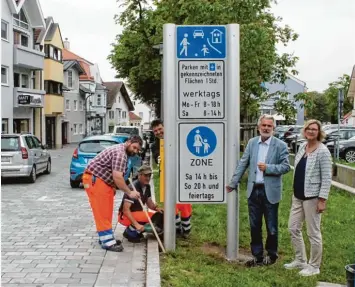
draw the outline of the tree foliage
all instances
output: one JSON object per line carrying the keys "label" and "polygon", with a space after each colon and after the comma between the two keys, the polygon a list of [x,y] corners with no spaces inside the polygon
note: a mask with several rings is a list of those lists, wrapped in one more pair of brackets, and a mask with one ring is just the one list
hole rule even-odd
{"label": "tree foliage", "polygon": [[212,0],[155,0],[151,6],[144,0],[128,0],[122,1],[118,0],[125,10],[120,15],[116,16],[116,21],[124,28],[122,34],[118,35],[108,58],[117,72],[117,77],[127,79],[130,88],[138,98],[144,102],[160,107],[160,101],[161,57],[158,50],[154,49],[153,46],[162,42],[162,29],[164,23],[171,23],[188,25],[193,24],[207,25],[236,23],[240,23],[240,71],[241,115],[245,118],[249,115],[254,115],[258,109],[258,103],[265,98],[265,90],[260,84],[264,82],[284,82],[287,78],[287,72],[298,74],[293,68],[297,60],[296,56],[289,54],[279,54],[276,49],[276,44],[281,43],[285,46],[291,41],[295,41],[298,36],[290,27],[281,25],[281,19],[273,15],[270,11],[271,0]]}
{"label": "tree foliage", "polygon": [[345,74],[341,77],[339,77],[337,81],[330,83],[328,88],[322,93],[314,92],[314,91],[306,93],[310,105],[307,109],[306,115],[307,119],[313,118],[325,122],[337,123],[338,119],[338,94],[339,90],[343,90],[344,95],[343,112],[342,117],[347,113],[351,111],[353,107],[352,99],[346,97],[347,92],[350,84],[350,76]]}

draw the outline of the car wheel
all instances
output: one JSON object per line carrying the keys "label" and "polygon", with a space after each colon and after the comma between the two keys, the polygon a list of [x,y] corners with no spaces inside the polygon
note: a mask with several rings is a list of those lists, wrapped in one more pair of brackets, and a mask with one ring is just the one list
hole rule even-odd
{"label": "car wheel", "polygon": [[46,174],[50,174],[51,172],[51,160],[48,160],[47,165],[47,167],[44,173]]}
{"label": "car wheel", "polygon": [[355,163],[355,149],[348,149],[345,153],[345,160],[350,163]]}
{"label": "car wheel", "polygon": [[71,188],[79,188],[80,184],[80,181],[76,181],[70,180],[70,184]]}
{"label": "car wheel", "polygon": [[35,183],[37,177],[36,172],[36,168],[34,165],[28,179],[30,183]]}

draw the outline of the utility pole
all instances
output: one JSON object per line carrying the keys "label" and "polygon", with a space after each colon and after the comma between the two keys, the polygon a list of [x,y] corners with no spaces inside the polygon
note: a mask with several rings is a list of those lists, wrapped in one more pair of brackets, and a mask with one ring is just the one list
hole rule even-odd
{"label": "utility pole", "polygon": [[336,154],[336,159],[339,160],[339,148],[340,130],[340,124],[343,112],[343,106],[344,98],[344,94],[342,89],[339,89],[338,94],[338,128],[337,137]]}

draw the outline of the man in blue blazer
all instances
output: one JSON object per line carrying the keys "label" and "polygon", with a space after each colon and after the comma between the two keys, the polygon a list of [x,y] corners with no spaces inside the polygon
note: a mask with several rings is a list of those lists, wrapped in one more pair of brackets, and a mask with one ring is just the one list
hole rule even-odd
{"label": "man in blue blazer", "polygon": [[[250,267],[264,265],[269,265],[275,263],[278,257],[277,251],[278,247],[278,206],[281,199],[282,183],[282,175],[286,173],[290,170],[289,159],[289,154],[287,146],[284,142],[272,136],[275,128],[275,119],[270,115],[262,115],[258,121],[258,128],[260,135],[249,140],[245,151],[237,166],[233,176],[230,182],[226,187],[227,193],[237,189],[239,183],[248,166],[249,168],[247,191],[251,239],[251,248],[253,259],[247,262],[246,266]],[[264,215],[267,231],[266,247],[267,255],[264,257],[263,243],[262,238],[262,219]]]}

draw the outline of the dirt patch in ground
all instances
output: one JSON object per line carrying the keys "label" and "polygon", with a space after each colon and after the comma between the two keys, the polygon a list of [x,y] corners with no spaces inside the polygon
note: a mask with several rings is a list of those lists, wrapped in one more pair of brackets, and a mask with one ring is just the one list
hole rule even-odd
{"label": "dirt patch in ground", "polygon": [[204,243],[201,248],[204,253],[210,255],[218,255],[222,257],[224,257],[226,252],[225,248],[214,242],[210,243]]}
{"label": "dirt patch in ground", "polygon": [[[212,257],[221,259],[225,260],[226,258],[226,248],[214,242],[207,242],[209,243],[204,243],[201,248],[203,253]],[[239,251],[239,255],[237,260],[232,262],[239,264],[243,264],[248,260],[251,258],[250,251],[240,248]]]}

